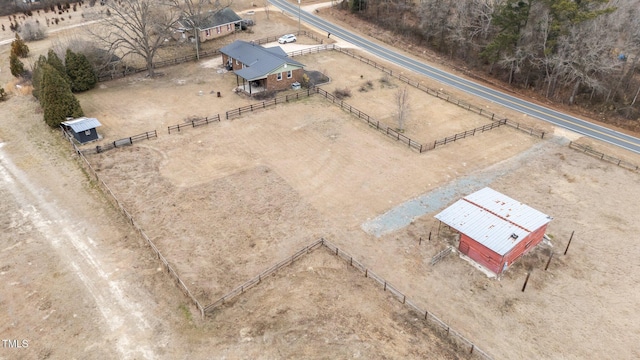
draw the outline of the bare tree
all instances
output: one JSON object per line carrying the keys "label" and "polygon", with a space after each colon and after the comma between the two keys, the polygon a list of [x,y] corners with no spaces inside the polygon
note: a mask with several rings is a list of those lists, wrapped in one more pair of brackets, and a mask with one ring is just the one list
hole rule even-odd
{"label": "bare tree", "polygon": [[103,28],[97,31],[93,31],[93,35],[108,46],[110,52],[115,51],[123,57],[130,55],[138,55],[144,59],[149,77],[154,77],[153,60],[158,50],[172,34],[180,13],[175,5],[175,1],[169,0],[156,1],[152,0],[122,0],[108,2],[107,6],[111,16],[103,24]]}
{"label": "bare tree", "polygon": [[231,0],[225,1],[216,0],[212,5],[211,0],[171,0],[179,12],[180,14],[178,22],[185,25],[190,28],[190,31],[193,31],[195,39],[196,55],[197,59],[199,59],[199,52],[201,39],[200,34],[209,17],[213,14],[226,8],[231,5]]}
{"label": "bare tree", "polygon": [[267,20],[269,20],[270,10],[270,4],[269,0],[264,0],[263,7],[264,5],[264,10]]}
{"label": "bare tree", "polygon": [[396,117],[398,125],[398,131],[404,132],[405,128],[405,123],[410,111],[409,96],[407,87],[398,89],[396,95],[397,117]]}

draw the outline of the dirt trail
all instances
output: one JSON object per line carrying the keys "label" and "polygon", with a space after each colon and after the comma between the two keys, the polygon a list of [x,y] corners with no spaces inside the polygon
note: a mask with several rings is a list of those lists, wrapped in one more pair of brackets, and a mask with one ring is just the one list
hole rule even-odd
{"label": "dirt trail", "polygon": [[56,131],[48,130],[38,114],[34,113],[30,98],[17,96],[2,104],[0,118],[8,120],[0,124],[0,211],[3,215],[0,219],[0,329],[3,339],[29,340],[28,349],[0,349],[0,359],[33,358],[69,358],[77,356],[88,358],[149,359],[163,357],[167,352],[166,347],[171,341],[173,315],[167,313],[167,302],[171,308],[177,307],[176,300],[183,300],[158,267],[158,263],[135,233],[90,183],[72,158],[71,152]]}

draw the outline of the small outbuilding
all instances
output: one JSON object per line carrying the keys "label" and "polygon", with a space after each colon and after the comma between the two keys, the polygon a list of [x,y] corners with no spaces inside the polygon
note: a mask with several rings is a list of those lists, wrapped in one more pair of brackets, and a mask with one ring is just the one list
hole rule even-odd
{"label": "small outbuilding", "polygon": [[434,217],[460,233],[459,251],[474,261],[496,274],[501,274],[519,258],[542,241],[548,225],[553,218],[545,214],[505,195],[490,188],[486,187],[459,200]]}
{"label": "small outbuilding", "polygon": [[101,126],[100,122],[95,118],[80,117],[82,118],[78,118],[62,122],[61,125],[67,132],[71,133],[78,142],[82,144],[92,141],[98,140],[99,136],[96,129],[97,127]]}

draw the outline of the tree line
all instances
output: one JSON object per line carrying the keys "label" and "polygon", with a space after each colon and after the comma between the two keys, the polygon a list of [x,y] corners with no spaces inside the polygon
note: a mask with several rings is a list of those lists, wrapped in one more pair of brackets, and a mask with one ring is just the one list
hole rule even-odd
{"label": "tree line", "polygon": [[39,102],[43,110],[45,122],[52,127],[58,126],[69,117],[75,118],[85,115],[77,99],[73,93],[85,91],[93,88],[97,83],[97,78],[92,65],[84,54],[74,52],[67,48],[64,61],[52,50],[49,50],[47,56],[41,55],[32,66],[32,70],[27,70],[20,59],[28,57],[30,50],[17,33],[16,38],[11,44],[10,69],[13,76],[25,79],[31,79],[33,90],[32,94]]}
{"label": "tree line", "polygon": [[470,67],[481,70],[512,85],[536,91],[548,99],[569,104],[602,105],[630,118],[640,119],[639,95],[640,89],[638,62],[640,55],[640,0],[421,0],[417,2],[405,0],[349,0],[342,3],[344,7],[368,21],[375,23],[457,60],[461,60]]}

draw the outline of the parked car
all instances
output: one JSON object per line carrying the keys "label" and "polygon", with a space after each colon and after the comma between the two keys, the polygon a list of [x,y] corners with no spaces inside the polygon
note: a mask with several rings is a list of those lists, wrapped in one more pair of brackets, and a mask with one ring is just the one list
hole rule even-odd
{"label": "parked car", "polygon": [[283,44],[287,43],[296,42],[297,39],[295,35],[293,34],[288,34],[283,36],[278,39],[278,43]]}

